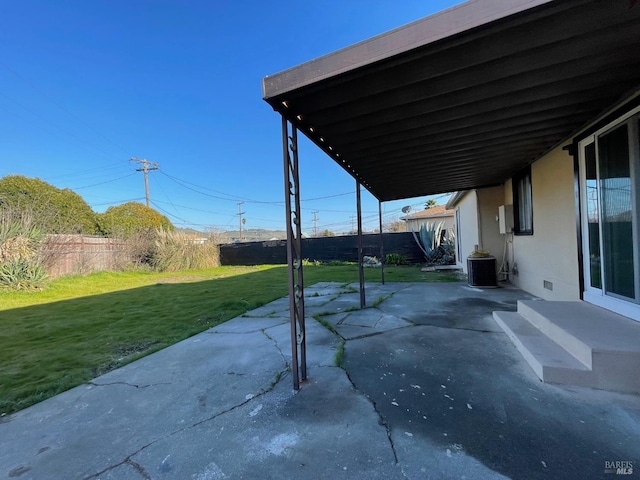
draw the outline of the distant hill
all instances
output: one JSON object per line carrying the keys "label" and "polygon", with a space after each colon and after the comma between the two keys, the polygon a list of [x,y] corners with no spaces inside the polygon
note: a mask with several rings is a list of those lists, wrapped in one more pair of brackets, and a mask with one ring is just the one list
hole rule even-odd
{"label": "distant hill", "polygon": [[[250,242],[251,241],[266,241],[274,239],[282,240],[286,240],[286,231],[278,230],[252,229],[242,230],[242,241]],[[227,231],[213,233],[216,243],[232,243],[239,240],[239,230]],[[210,232],[202,231],[190,228],[176,228],[176,231],[189,235],[195,235],[205,237],[209,237],[213,234]]]}
{"label": "distant hill", "polygon": [[[274,239],[282,240],[286,239],[286,232],[281,230],[250,229],[242,230],[242,241],[266,241]],[[239,230],[227,231],[223,233],[228,239],[230,243],[240,239]]]}

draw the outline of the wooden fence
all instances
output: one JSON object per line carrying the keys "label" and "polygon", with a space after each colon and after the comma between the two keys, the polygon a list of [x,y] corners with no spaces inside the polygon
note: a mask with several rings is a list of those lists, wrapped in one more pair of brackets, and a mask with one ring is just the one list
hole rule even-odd
{"label": "wooden fence", "polygon": [[110,270],[115,270],[131,260],[131,248],[126,242],[116,239],[100,237],[76,235],[48,235],[43,245],[43,263],[49,276],[54,277],[70,274],[84,274],[97,271]]}

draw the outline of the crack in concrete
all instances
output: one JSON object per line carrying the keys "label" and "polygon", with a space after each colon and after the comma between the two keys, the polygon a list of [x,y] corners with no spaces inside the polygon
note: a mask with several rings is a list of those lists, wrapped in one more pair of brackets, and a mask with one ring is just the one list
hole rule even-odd
{"label": "crack in concrete", "polygon": [[[385,430],[393,456],[395,465],[399,465],[398,457],[394,442],[391,433],[390,427],[385,418],[377,407],[376,402],[366,395],[363,394],[352,379],[347,369],[343,365],[338,365],[332,368],[340,368],[345,374],[347,378],[356,392],[367,400],[371,404],[379,419],[379,423],[385,428]],[[347,340],[335,331],[323,324],[323,322],[318,322],[337,337],[341,339],[344,345],[351,339]],[[382,334],[386,332],[372,332],[374,333],[364,335],[357,338],[364,338]],[[406,474],[401,467],[401,472],[404,477],[407,478]],[[410,328],[409,326],[403,328]]]}
{"label": "crack in concrete", "polygon": [[99,478],[100,476],[121,466],[127,464],[131,466],[142,475],[145,480],[152,480],[152,478],[141,465],[131,459],[147,448],[159,442],[190,429],[198,426],[231,412],[272,391],[288,373],[288,367],[287,369],[278,371],[271,383],[267,388],[261,389],[258,393],[235,405],[227,409],[191,425],[180,428],[150,442],[126,457],[123,461],[108,467],[97,473],[84,477],[83,480],[90,480]]}
{"label": "crack in concrete", "polygon": [[353,380],[350,375],[347,369],[343,367],[339,367],[344,371],[347,378],[356,392],[367,400],[372,406],[379,418],[379,422],[385,429],[386,433],[392,452],[394,460],[394,464],[397,465],[399,464],[398,456],[392,436],[390,427],[385,418],[380,411],[377,406],[376,402],[366,395],[362,393]]}
{"label": "crack in concrete", "polygon": [[345,340],[351,341],[352,340],[356,340],[373,337],[376,336],[385,334],[390,332],[394,332],[398,330],[409,329],[407,328],[412,328],[416,325],[408,325],[406,326],[399,327],[389,330],[372,332],[372,333],[363,334],[358,336],[349,338],[345,338]]}
{"label": "crack in concrete", "polygon": [[184,430],[195,427],[216,419],[221,416],[231,412],[247,404],[255,399],[264,395],[272,391],[275,387],[282,379],[288,373],[288,369],[277,371],[275,378],[267,388],[262,390],[244,401],[231,407],[212,416],[208,418],[202,420],[195,423],[190,426],[173,433],[167,436],[167,437]]}
{"label": "crack in concrete", "polygon": [[119,467],[125,465],[129,465],[141,474],[145,480],[152,480],[152,477],[146,472],[142,466],[130,459],[135,455],[136,455],[146,448],[156,442],[152,442],[142,447],[132,454],[128,456],[121,462],[110,466],[97,473],[84,477],[83,480],[89,480],[98,478],[102,475]]}
{"label": "crack in concrete", "polygon": [[134,461],[129,457],[125,462],[125,463],[130,465],[131,466],[146,480],[153,480],[152,478],[141,465]]}
{"label": "crack in concrete", "polygon": [[91,382],[87,382],[87,385],[98,387],[103,387],[117,385],[123,385],[133,387],[137,389],[142,389],[155,386],[162,385],[171,385],[171,382],[165,382],[153,384],[141,385],[133,384],[125,382],[120,381],[116,382],[102,383],[97,383],[93,381],[89,381]]}
{"label": "crack in concrete", "polygon": [[261,331],[268,339],[272,341],[274,345],[280,354],[282,358],[284,364],[288,371],[289,369],[290,371],[290,365],[284,353],[281,348],[276,339],[271,336],[266,332],[267,328],[265,328],[261,330]]}
{"label": "crack in concrete", "polygon": [[418,324],[413,325],[417,327],[423,326],[424,327],[429,327],[442,329],[468,331],[480,333],[485,333],[504,334],[504,331],[495,331],[483,329],[478,329],[463,327],[442,326],[440,325]]}

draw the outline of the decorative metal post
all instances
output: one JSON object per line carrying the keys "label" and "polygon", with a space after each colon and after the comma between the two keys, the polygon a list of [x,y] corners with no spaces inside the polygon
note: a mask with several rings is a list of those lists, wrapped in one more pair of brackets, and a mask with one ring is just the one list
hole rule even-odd
{"label": "decorative metal post", "polygon": [[298,155],[297,128],[291,123],[291,134],[289,134],[289,121],[282,115],[282,132],[286,217],[288,276],[290,320],[291,336],[293,389],[299,390],[301,381],[307,380],[306,361],[306,344],[304,298],[303,271],[301,245],[300,195],[299,190]]}
{"label": "decorative metal post", "polygon": [[360,305],[361,308],[365,308],[366,304],[365,291],[364,266],[363,265],[363,249],[362,226],[361,196],[361,189],[360,182],[356,180],[357,217],[358,248],[359,277]]}
{"label": "decorative metal post", "polygon": [[381,282],[383,286],[385,283],[384,269],[385,265],[385,259],[384,248],[383,233],[382,210],[382,204],[379,200],[379,221],[380,243],[380,252],[381,274]]}

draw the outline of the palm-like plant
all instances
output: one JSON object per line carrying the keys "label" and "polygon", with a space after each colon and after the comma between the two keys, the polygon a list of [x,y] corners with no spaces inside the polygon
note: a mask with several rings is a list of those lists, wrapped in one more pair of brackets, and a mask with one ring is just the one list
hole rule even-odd
{"label": "palm-like plant", "polygon": [[443,264],[451,264],[455,262],[455,240],[452,233],[448,233],[444,228],[444,221],[429,223],[420,227],[418,233],[412,232],[417,243],[424,255],[428,265]]}
{"label": "palm-like plant", "polygon": [[23,215],[16,217],[4,209],[1,213],[0,232],[0,286],[7,288],[20,289],[31,289],[38,288],[47,276],[40,260],[40,248],[44,236],[41,230],[30,222],[29,218]]}

